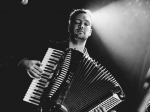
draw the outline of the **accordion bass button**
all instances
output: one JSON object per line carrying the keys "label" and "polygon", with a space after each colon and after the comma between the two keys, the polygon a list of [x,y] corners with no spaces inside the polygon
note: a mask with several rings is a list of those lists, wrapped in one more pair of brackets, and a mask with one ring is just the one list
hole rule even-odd
{"label": "accordion bass button", "polygon": [[61,110],[64,112],[68,112],[67,108],[65,106],[61,105]]}
{"label": "accordion bass button", "polygon": [[117,95],[121,100],[125,100],[125,96],[126,97],[121,87],[120,86],[116,86],[114,90],[112,90],[113,95],[114,94],[118,94]]}
{"label": "accordion bass button", "polygon": [[125,98],[125,94],[122,92],[120,92],[119,95],[120,99],[124,100]]}

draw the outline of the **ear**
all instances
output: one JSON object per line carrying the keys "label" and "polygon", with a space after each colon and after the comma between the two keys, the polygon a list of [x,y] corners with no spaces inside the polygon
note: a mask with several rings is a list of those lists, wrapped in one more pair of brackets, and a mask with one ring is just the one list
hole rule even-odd
{"label": "ear", "polygon": [[90,37],[92,33],[92,29],[90,29],[89,35]]}
{"label": "ear", "polygon": [[71,30],[71,25],[69,23],[68,27],[68,31],[70,34]]}

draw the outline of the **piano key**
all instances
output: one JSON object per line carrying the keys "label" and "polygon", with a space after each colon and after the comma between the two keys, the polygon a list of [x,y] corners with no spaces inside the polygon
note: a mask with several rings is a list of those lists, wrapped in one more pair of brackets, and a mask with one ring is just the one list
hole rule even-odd
{"label": "piano key", "polygon": [[52,54],[59,57],[59,58],[62,57],[62,54],[61,54],[54,52]]}
{"label": "piano key", "polygon": [[30,103],[38,106],[40,102],[36,102],[33,100],[24,98],[23,100]]}
{"label": "piano key", "polygon": [[53,75],[53,73],[50,73],[45,71],[44,70],[43,75],[47,75],[45,76],[49,77]]}
{"label": "piano key", "polygon": [[51,58],[51,60],[50,58],[48,62],[51,61],[58,62],[60,60],[56,58]]}
{"label": "piano key", "polygon": [[44,79],[40,79],[39,82],[40,83],[46,84],[45,83],[48,81]]}
{"label": "piano key", "polygon": [[31,87],[30,85],[29,89],[31,90],[35,90],[43,92],[43,89],[42,89],[35,87]]}
{"label": "piano key", "polygon": [[49,69],[47,69],[42,70],[48,72],[52,73],[54,71]]}
{"label": "piano key", "polygon": [[48,60],[47,63],[51,63],[55,65],[59,62],[58,61],[50,60]]}
{"label": "piano key", "polygon": [[31,94],[27,93],[26,95],[26,99],[27,97],[30,98],[34,98],[39,100],[41,96],[35,95],[36,94]]}
{"label": "piano key", "polygon": [[41,91],[39,92],[35,90],[28,90],[27,93],[36,94],[42,95],[41,94],[43,93]]}
{"label": "piano key", "polygon": [[40,78],[40,80],[38,81],[45,83],[48,81],[45,79]]}
{"label": "piano key", "polygon": [[46,84],[44,83],[39,82],[36,84],[44,86]]}
{"label": "piano key", "polygon": [[28,90],[30,91],[39,93],[43,93],[44,92],[37,89],[32,89],[34,90]]}
{"label": "piano key", "polygon": [[51,68],[47,66],[44,68],[44,71],[47,70],[51,73],[53,72],[53,68]]}
{"label": "piano key", "polygon": [[56,55],[52,54],[51,56],[55,58],[60,58],[61,56]]}
{"label": "piano key", "polygon": [[33,98],[35,97],[27,97],[29,96],[25,97],[25,101],[26,100],[31,102],[40,103],[40,100],[38,99]]}
{"label": "piano key", "polygon": [[43,70],[48,69],[52,71],[54,70],[54,67],[46,65],[44,68],[45,69]]}
{"label": "piano key", "polygon": [[51,64],[47,65],[46,64],[45,68],[52,68],[53,70],[54,66],[55,65],[49,65]]}
{"label": "piano key", "polygon": [[44,87],[46,83],[42,84],[44,83],[37,82],[39,83],[34,83],[32,84],[33,86],[36,85],[34,86],[38,85],[42,87]]}

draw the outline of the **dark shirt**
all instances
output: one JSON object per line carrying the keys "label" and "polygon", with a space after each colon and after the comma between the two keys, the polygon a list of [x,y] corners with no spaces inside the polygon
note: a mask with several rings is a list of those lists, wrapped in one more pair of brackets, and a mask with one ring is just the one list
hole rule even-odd
{"label": "dark shirt", "polygon": [[[46,43],[45,41],[43,45],[42,43],[42,46],[37,45],[28,51],[27,52],[25,56],[23,57],[22,58],[22,59],[26,58],[32,60],[37,60],[42,61],[43,58],[45,54],[48,49],[49,48],[58,49],[56,50],[65,51],[67,47],[68,49],[69,47],[69,42],[67,41],[60,42],[52,41],[47,41]],[[85,47],[84,52],[86,55],[89,55],[86,48]],[[21,61],[20,59],[19,63]]]}

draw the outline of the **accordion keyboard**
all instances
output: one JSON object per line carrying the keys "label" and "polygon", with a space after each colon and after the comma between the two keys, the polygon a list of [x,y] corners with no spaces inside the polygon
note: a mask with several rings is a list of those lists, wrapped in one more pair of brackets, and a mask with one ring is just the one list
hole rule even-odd
{"label": "accordion keyboard", "polygon": [[43,74],[42,74],[40,79],[33,79],[26,94],[25,95],[24,99],[23,100],[27,102],[35,105],[39,105],[40,104],[40,100],[45,88],[48,87],[49,82],[50,84],[50,79],[51,79],[58,64],[58,63],[60,60],[63,54],[63,52],[55,49],[49,48],[48,49],[44,57],[42,62],[42,66],[39,67],[43,70]]}

